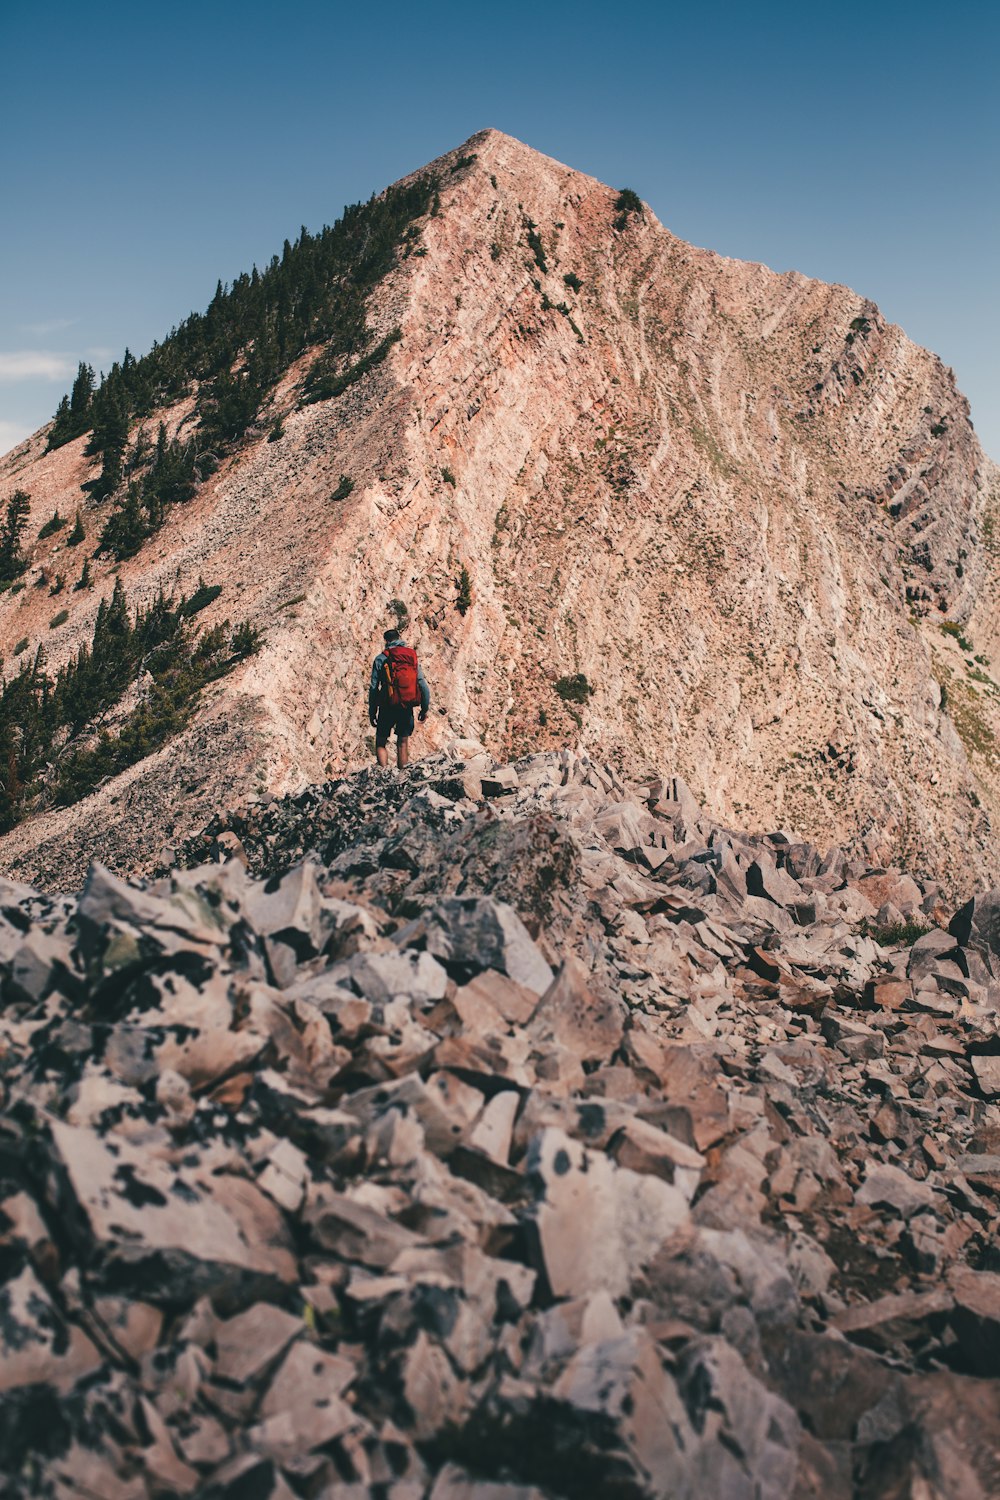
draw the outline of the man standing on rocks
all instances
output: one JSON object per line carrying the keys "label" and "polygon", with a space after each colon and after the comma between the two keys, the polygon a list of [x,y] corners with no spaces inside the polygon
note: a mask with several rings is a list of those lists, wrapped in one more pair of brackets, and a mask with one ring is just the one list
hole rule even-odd
{"label": "man standing on rocks", "polygon": [[397,734],[397,765],[401,770],[408,762],[409,739],[414,730],[414,709],[419,705],[419,720],[424,723],[430,707],[430,691],[414,650],[406,645],[397,626],[384,631],[385,646],[373,661],[368,696],[369,721],[375,730],[376,758],[380,766],[388,766],[388,741],[392,732]]}

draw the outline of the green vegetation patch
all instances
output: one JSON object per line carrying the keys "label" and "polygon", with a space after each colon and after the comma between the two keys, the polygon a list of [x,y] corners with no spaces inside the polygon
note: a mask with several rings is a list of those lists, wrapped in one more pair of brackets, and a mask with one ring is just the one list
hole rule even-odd
{"label": "green vegetation patch", "polygon": [[563,702],[567,703],[586,704],[594,690],[583,673],[577,673],[559,678],[554,685],[556,693]]}
{"label": "green vegetation patch", "polygon": [[472,592],[471,579],[467,567],[462,565],[457,582],[458,592],[456,602],[456,607],[459,613],[464,617],[472,603]]}
{"label": "green vegetation patch", "polygon": [[972,645],[964,635],[960,625],[952,621],[945,621],[940,623],[939,628],[942,633],[956,640],[962,650],[968,653],[972,653],[973,649]]}
{"label": "green vegetation patch", "polygon": [[616,214],[613,227],[620,232],[626,228],[630,215],[643,216],[643,204],[637,193],[629,188],[624,188],[619,191],[614,207]]}
{"label": "green vegetation patch", "polygon": [[307,405],[337,397],[379,364],[385,360],[393,345],[402,339],[402,331],[396,328],[368,354],[361,359],[337,373],[329,373],[330,356],[326,357],[315,365],[307,378],[301,405]]}
{"label": "green vegetation patch", "polygon": [[865,918],[858,927],[861,935],[869,937],[879,946],[885,948],[895,948],[910,947],[922,936],[933,930],[931,925],[913,920],[901,923],[884,925],[870,924]]}
{"label": "green vegetation patch", "polygon": [[183,618],[188,618],[201,611],[214,601],[222,592],[222,585],[207,585],[203,578],[199,578],[199,585],[191,596],[182,600],[178,608],[179,612]]}
{"label": "green vegetation patch", "polygon": [[541,238],[533,221],[528,218],[525,222],[527,243],[532,252],[535,263],[542,275],[548,272],[548,267]]}
{"label": "green vegetation patch", "polygon": [[[160,747],[187,722],[204,685],[228,672],[260,646],[254,627],[242,625],[232,632],[228,620],[200,635],[190,621],[190,600],[173,601],[161,594],[145,609],[130,610],[120,579],[111,598],[100,603],[92,637],[54,677],[49,675],[43,649],[0,689],[0,830],[6,831],[46,805],[75,803],[104,781]],[[127,692],[138,685],[141,699],[114,730],[103,726]],[[14,649],[18,655],[27,649],[27,638]],[[53,628],[69,615],[54,618]]]}

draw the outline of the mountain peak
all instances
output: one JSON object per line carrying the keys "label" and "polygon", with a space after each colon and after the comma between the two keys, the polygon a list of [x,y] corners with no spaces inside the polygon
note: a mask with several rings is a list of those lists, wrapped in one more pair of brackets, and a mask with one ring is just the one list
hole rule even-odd
{"label": "mountain peak", "polygon": [[563,746],[597,750],[626,769],[682,773],[714,815],[902,861],[965,889],[970,848],[993,879],[1000,873],[1000,731],[991,684],[999,678],[996,557],[979,539],[993,534],[997,472],[981,454],[949,372],[853,291],[696,251],[668,234],[635,195],[607,187],[496,129],[483,130],[315,238],[306,235],[260,278],[242,277],[145,360],[119,367],[113,390],[74,392],[57,422],[3,464],[4,498],[21,488],[30,498],[0,615],[8,682],[42,645],[51,675],[91,651],[100,605],[118,581],[132,608],[152,609],[161,590],[197,654],[198,633],[244,625],[262,649],[242,658],[218,636],[203,687],[150,735],[139,675],[93,720],[50,726],[21,775],[19,826],[6,836],[7,863],[28,876],[71,881],[93,854],[129,870],[232,797],[286,789],[362,764],[370,755],[364,684],[385,625],[402,618],[431,680],[435,707],[419,734],[423,749],[479,741],[504,758]]}

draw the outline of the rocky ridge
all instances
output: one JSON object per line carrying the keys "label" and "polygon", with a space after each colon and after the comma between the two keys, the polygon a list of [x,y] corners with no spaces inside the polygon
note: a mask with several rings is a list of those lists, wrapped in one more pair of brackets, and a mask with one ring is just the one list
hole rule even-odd
{"label": "rocky ridge", "polygon": [[[133,600],[195,587],[199,576],[224,588],[203,621],[247,620],[266,634],[262,654],[207,693],[189,730],[74,808],[49,810],[0,842],[6,870],[45,885],[79,884],[92,857],[125,874],[150,868],[163,844],[185,838],[230,799],[318,782],[365,760],[364,678],[383,628],[404,610],[442,710],[424,728],[431,749],[472,737],[506,760],[536,747],[590,750],[632,777],[670,763],[720,819],[761,829],[776,819],[875,863],[900,862],[963,893],[998,880],[1000,629],[996,612],[1000,494],[996,469],[981,452],[951,373],[852,290],[719,257],[678,241],[645,207],[493,130],[439,159],[440,201],[367,308],[373,340],[401,331],[386,360],[333,399],[297,405],[309,355],[290,368],[249,439],[118,573]],[[0,595],[0,644],[8,672],[41,641],[54,669],[85,639],[113,566],[96,559],[93,592],[69,592],[61,625],[47,587]],[[80,438],[46,455],[44,430],[0,463],[0,498],[17,484],[32,493],[31,536],[52,513],[81,510],[90,547],[106,514],[78,489],[93,474]],[[61,532],[31,545],[32,577],[42,585],[78,561]],[[185,435],[193,418],[190,398],[149,418]],[[557,691],[561,678],[582,679],[576,700]],[[458,612],[461,569],[469,581],[470,607]],[[336,500],[341,474],[355,486]]]}
{"label": "rocky ridge", "polygon": [[155,1496],[538,1500],[555,1496],[988,1497],[1000,1488],[998,1192],[1000,1185],[1000,893],[950,909],[935,885],[776,833],[749,836],[715,822],[672,775],[631,784],[589,757],[560,752],[497,763],[430,757],[401,776],[375,771],[238,808],[176,851],[177,865],[143,888],[94,866],[79,897],[50,897],[7,881],[0,892],[0,1088],[0,1444],[3,1494],[134,1500]]}

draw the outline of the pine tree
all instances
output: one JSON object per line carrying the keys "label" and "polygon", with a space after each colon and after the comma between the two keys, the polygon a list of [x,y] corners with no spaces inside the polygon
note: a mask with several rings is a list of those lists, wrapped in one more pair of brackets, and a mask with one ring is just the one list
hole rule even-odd
{"label": "pine tree", "polygon": [[150,532],[141,502],[140,490],[138,484],[130,484],[124,502],[118,504],[101,531],[97,551],[112,554],[117,560],[121,561],[133,556],[139,551]]}
{"label": "pine tree", "polygon": [[94,368],[85,362],[80,362],[72,390],[69,405],[70,416],[74,425],[77,429],[77,435],[87,430],[89,413],[94,391]]}
{"label": "pine tree", "polygon": [[74,528],[66,539],[67,546],[74,546],[85,540],[85,533],[79,508],[76,512]]}
{"label": "pine tree", "polygon": [[81,575],[79,579],[74,586],[74,591],[79,591],[86,590],[92,587],[92,582],[90,570],[90,563],[89,559],[85,559]]}
{"label": "pine tree", "polygon": [[91,440],[85,451],[89,456],[104,455],[101,475],[85,484],[81,487],[99,501],[109,497],[119,486],[122,479],[124,455],[128,439],[129,423],[128,414],[123,401],[114,394],[109,400],[99,422],[95,424]]}
{"label": "pine tree", "polygon": [[27,562],[21,551],[21,543],[30,510],[30,496],[23,489],[17,489],[7,502],[5,519],[0,527],[0,580],[10,582],[17,578],[26,570]]}
{"label": "pine tree", "polygon": [[80,362],[71,395],[63,397],[58,405],[46,450],[50,452],[86,432],[91,426],[91,407],[94,390],[94,372],[92,367],[84,362]]}

